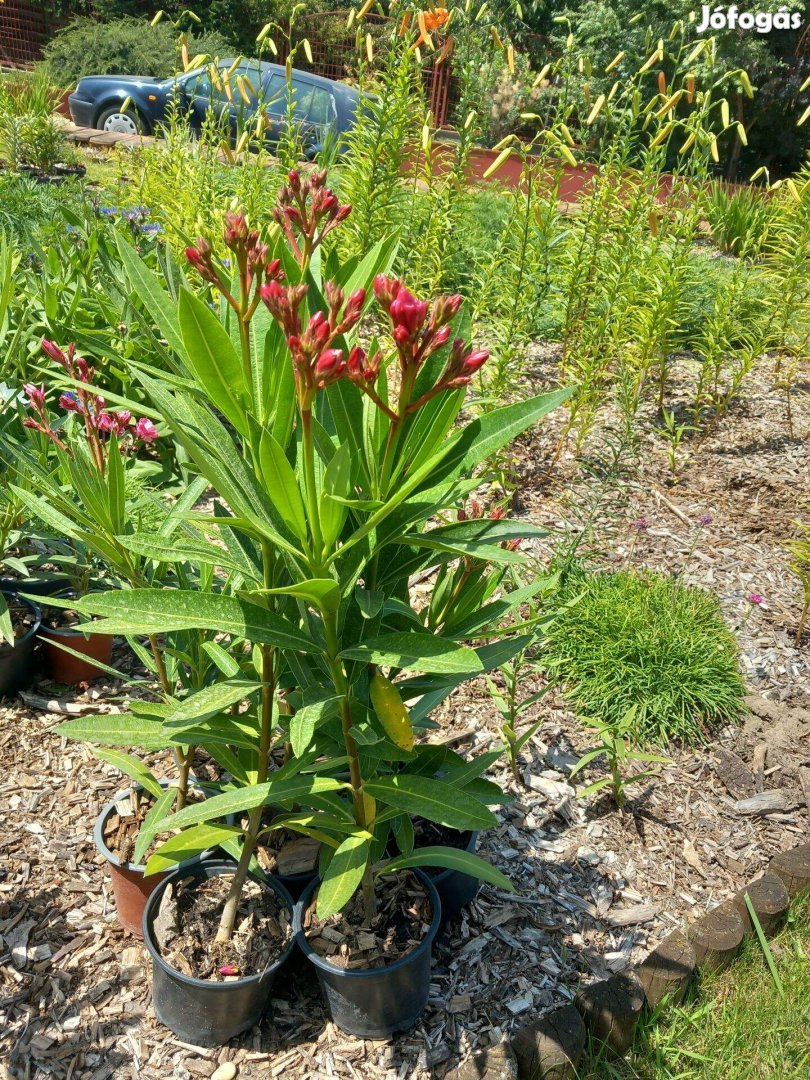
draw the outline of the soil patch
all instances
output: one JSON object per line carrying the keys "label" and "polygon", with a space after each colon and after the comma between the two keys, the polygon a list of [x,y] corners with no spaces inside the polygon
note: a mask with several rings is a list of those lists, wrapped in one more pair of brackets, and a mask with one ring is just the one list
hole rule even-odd
{"label": "soil patch", "polygon": [[382,878],[376,889],[378,913],[370,922],[365,917],[362,894],[359,890],[343,911],[325,920],[316,917],[314,900],[305,914],[304,928],[307,939],[314,950],[321,958],[338,967],[348,970],[378,969],[393,963],[417,948],[429,931],[432,915],[431,905],[425,890],[413,874],[407,873]]}
{"label": "soil patch", "polygon": [[219,943],[214,941],[233,877],[228,873],[203,881],[191,876],[175,885],[174,896],[168,888],[164,894],[154,928],[160,954],[171,966],[189,976],[219,982],[225,982],[260,974],[283,954],[292,936],[289,910],[275,892],[252,880],[246,882],[237,911],[234,933],[230,941]]}

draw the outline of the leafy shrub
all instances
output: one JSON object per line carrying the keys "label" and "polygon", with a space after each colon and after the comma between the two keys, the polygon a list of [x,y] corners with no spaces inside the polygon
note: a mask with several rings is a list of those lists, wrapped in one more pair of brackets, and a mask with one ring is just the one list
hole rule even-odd
{"label": "leafy shrub", "polygon": [[83,196],[79,186],[74,180],[58,186],[39,184],[25,176],[7,171],[0,171],[0,230],[5,232],[20,245],[28,245],[35,240],[42,242],[47,240],[53,230],[64,233],[66,224],[61,207],[82,207]]}
{"label": "leafy shrub", "polygon": [[[73,85],[84,76],[94,74],[134,74],[168,79],[178,68],[177,32],[168,23],[161,23],[151,28],[142,20],[126,18],[104,24],[88,17],[80,17],[58,32],[44,50],[46,70],[53,82],[66,87]],[[190,37],[189,50],[192,55],[199,53],[226,56],[235,51],[232,45],[218,33],[206,33]]]}
{"label": "leafy shrub", "polygon": [[634,707],[638,742],[699,741],[709,726],[734,719],[741,710],[745,686],[738,670],[736,639],[724,623],[717,601],[709,592],[651,573],[618,572],[589,574],[575,570],[566,583],[558,616],[551,624],[547,641],[547,663],[550,672],[564,685],[567,697],[580,715],[616,725]]}
{"label": "leafy shrub", "polygon": [[706,204],[706,214],[714,242],[727,255],[756,257],[759,253],[766,235],[769,219],[769,207],[766,198],[754,188],[731,189],[721,184],[714,184],[710,190]]}
{"label": "leafy shrub", "polygon": [[[733,261],[696,252],[689,256],[690,268],[689,287],[684,290],[679,316],[679,327],[676,335],[678,347],[689,350],[699,341],[707,321],[713,313],[722,294],[727,293],[731,286],[735,265]],[[747,327],[755,323],[761,317],[768,290],[765,274],[757,266],[753,268],[737,313],[737,321],[741,341]]]}

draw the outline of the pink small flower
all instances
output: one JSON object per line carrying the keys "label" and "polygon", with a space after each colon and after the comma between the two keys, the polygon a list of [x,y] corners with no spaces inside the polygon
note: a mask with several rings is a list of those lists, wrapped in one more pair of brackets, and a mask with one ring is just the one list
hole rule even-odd
{"label": "pink small flower", "polygon": [[109,414],[103,413],[96,417],[95,422],[95,426],[98,431],[107,434],[113,431],[115,427],[114,417]]}
{"label": "pink small flower", "polygon": [[698,524],[703,527],[705,527],[713,523],[713,518],[711,514],[705,513],[699,516],[698,520]]}
{"label": "pink small flower", "polygon": [[145,442],[151,442],[158,438],[158,432],[153,422],[147,418],[141,416],[138,420],[135,426],[135,436]]}
{"label": "pink small flower", "polygon": [[44,409],[45,404],[45,385],[37,386],[29,383],[24,385],[23,389],[28,398],[29,404],[38,410]]}
{"label": "pink small flower", "polygon": [[751,593],[746,596],[746,598],[751,604],[755,606],[759,606],[763,603],[765,598],[762,594],[756,593]]}
{"label": "pink small flower", "polygon": [[649,521],[645,516],[641,516],[630,524],[630,528],[635,530],[640,533],[648,530],[650,525]]}

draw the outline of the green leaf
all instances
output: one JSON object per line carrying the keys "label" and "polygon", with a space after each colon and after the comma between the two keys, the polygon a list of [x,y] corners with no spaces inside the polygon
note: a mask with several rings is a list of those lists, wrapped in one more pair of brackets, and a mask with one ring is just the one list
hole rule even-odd
{"label": "green leaf", "polygon": [[389,860],[377,873],[387,874],[411,867],[434,866],[450,869],[475,877],[503,890],[513,892],[514,888],[508,878],[491,864],[473,853],[451,847],[433,846],[414,849],[410,855],[402,855]]}
{"label": "green leaf", "polygon": [[187,354],[189,367],[212,402],[244,437],[248,435],[245,408],[247,394],[242,363],[228,334],[215,314],[184,287],[180,292],[178,310],[180,329]]}
{"label": "green leaf", "polygon": [[[255,712],[248,712],[237,716],[229,713],[219,713],[204,719],[193,718],[185,721],[165,723],[163,730],[165,736],[172,745],[196,745],[203,746],[225,766],[235,776],[244,772],[235,767],[227,748],[232,747],[240,747],[255,752],[259,739],[259,723]],[[224,755],[229,758],[229,762],[225,762]]]}
{"label": "green leaf", "polygon": [[372,838],[366,833],[347,837],[335,851],[318,890],[317,903],[317,915],[319,919],[325,919],[340,911],[354,894],[360,884],[367,864]]}
{"label": "green leaf", "polygon": [[261,577],[246,566],[246,561],[233,558],[221,545],[190,540],[186,537],[163,538],[154,534],[135,533],[128,535],[121,535],[116,538],[122,547],[146,558],[165,563],[180,562],[198,563],[207,566],[215,566],[241,574],[248,573],[254,580],[259,581]]}
{"label": "green leaf", "polygon": [[261,689],[261,683],[251,680],[242,679],[215,683],[185,698],[166,718],[166,724],[177,724],[190,720],[199,721],[213,715],[246,698],[250,697]]}
{"label": "green leaf", "polygon": [[322,611],[331,612],[337,611],[340,601],[340,586],[333,578],[317,578],[286,586],[277,588],[256,590],[255,593],[245,593],[246,598],[251,596],[288,595],[302,598]]}
{"label": "green leaf", "polygon": [[303,706],[292,717],[290,721],[289,733],[294,755],[299,758],[308,749],[318,725],[323,722],[337,715],[337,709],[338,697],[332,696],[316,703]]}
{"label": "green leaf", "polygon": [[351,493],[352,465],[351,449],[348,442],[342,442],[330,460],[324,472],[323,485],[320,502],[320,523],[325,546],[331,547],[341,532],[347,513],[347,507],[343,501]]}
{"label": "green leaf", "polygon": [[260,441],[259,458],[262,477],[267,491],[277,511],[288,528],[303,544],[307,542],[307,527],[302,498],[294,472],[282,448],[269,430],[265,430]]}
{"label": "green leaf", "polygon": [[93,633],[137,635],[196,629],[212,630],[257,643],[263,643],[307,653],[319,651],[312,638],[284,619],[259,606],[237,598],[221,594],[200,593],[188,590],[154,589],[135,589],[89,594],[80,600],[69,603],[83,614],[102,616],[101,620],[93,623]]}
{"label": "green leaf", "polygon": [[135,865],[140,865],[158,830],[157,826],[163,817],[167,815],[174,803],[178,789],[170,786],[165,789],[160,798],[156,800],[139,829],[132,860]]}
{"label": "green leaf", "polygon": [[296,775],[289,778],[271,780],[261,784],[229,791],[188,807],[171,816],[171,827],[181,828],[248,810],[270,802],[277,804],[289,801],[305,801],[308,795],[340,790],[347,786],[332,778]]}
{"label": "green leaf", "polygon": [[157,799],[163,795],[163,789],[150,770],[138,759],[117,750],[96,748],[94,752],[97,757],[113,765],[140,785]]}
{"label": "green leaf", "polygon": [[[369,619],[375,618],[383,608],[385,601],[385,594],[381,591],[370,591],[357,584],[354,591],[354,596],[364,618]],[[408,609],[411,617],[416,618],[415,613]]]}
{"label": "green leaf", "polygon": [[483,670],[481,662],[473,650],[429,633],[409,633],[401,632],[384,635],[342,651],[341,658],[404,669],[413,669],[429,673],[446,674],[477,673]]}
{"label": "green leaf", "polygon": [[[148,860],[145,871],[146,876],[167,871],[180,863],[197,856],[207,849],[215,847],[241,833],[239,827],[223,824],[199,825],[193,828],[187,829],[172,837],[159,847]],[[174,815],[169,815],[164,823],[173,821]]]}
{"label": "green leaf", "polygon": [[126,274],[135,293],[140,297],[147,311],[170,346],[181,358],[186,359],[186,351],[177,320],[176,309],[167,292],[153,272],[147,267],[121,232],[116,232],[116,241],[120,257]]}
{"label": "green leaf", "polygon": [[477,799],[461,788],[423,776],[399,774],[364,783],[364,789],[381,803],[407,813],[413,814],[460,831],[474,830],[493,827],[497,824],[497,817]]}
{"label": "green leaf", "polygon": [[166,748],[167,740],[161,729],[161,721],[137,717],[130,713],[78,717],[64,722],[54,729],[56,733],[78,741],[82,741],[100,745],[138,747],[144,750],[157,750]]}

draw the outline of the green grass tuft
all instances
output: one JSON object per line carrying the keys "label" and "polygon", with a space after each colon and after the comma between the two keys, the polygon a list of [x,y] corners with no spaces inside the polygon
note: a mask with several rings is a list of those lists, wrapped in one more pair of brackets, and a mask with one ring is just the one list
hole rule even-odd
{"label": "green grass tuft", "polygon": [[634,706],[638,743],[667,743],[675,738],[692,744],[705,737],[712,726],[738,718],[746,691],[739,672],[737,642],[723,620],[717,601],[710,593],[655,574],[626,572],[589,574],[576,570],[568,578],[558,616],[549,629],[545,659],[550,672],[565,688],[566,696],[579,715],[615,724]]}

